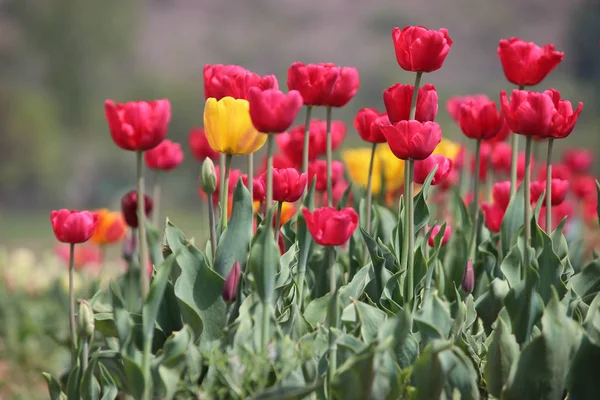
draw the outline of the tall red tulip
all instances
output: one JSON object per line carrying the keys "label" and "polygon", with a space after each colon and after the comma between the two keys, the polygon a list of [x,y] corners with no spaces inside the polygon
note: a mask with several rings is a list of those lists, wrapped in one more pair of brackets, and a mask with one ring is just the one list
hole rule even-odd
{"label": "tall red tulip", "polygon": [[436,155],[431,155],[423,160],[417,161],[414,164],[414,183],[423,184],[430,173],[437,166],[436,171],[430,185],[436,185],[442,183],[449,175],[452,169],[452,160],[440,154]]}
{"label": "tall red tulip", "polygon": [[516,37],[506,40],[504,39],[500,41],[497,51],[506,77],[508,81],[516,85],[525,86],[530,86],[539,84],[563,59],[564,53],[556,51],[552,44],[548,44],[542,47],[537,46],[534,42],[526,42]]}
{"label": "tall red tulip", "polygon": [[53,230],[56,237],[60,242],[74,244],[86,242],[91,238],[96,228],[98,220],[98,214],[88,211],[84,211],[62,209],[52,211],[50,215],[50,219]]}
{"label": "tall red tulip", "polygon": [[[581,199],[591,198],[596,196],[597,192],[596,184],[596,180],[594,176],[588,175],[582,175],[574,178],[573,182],[572,191],[576,198]],[[553,184],[556,179],[552,179]]]}
{"label": "tall red tulip", "polygon": [[[123,196],[122,201],[122,210],[123,216],[127,225],[133,228],[138,228],[138,216],[137,212],[138,202],[138,195],[136,191],[132,190]],[[152,199],[148,196],[144,196],[144,205],[145,215],[148,216],[152,213],[153,204]]]}
{"label": "tall red tulip", "polygon": [[[551,205],[554,206],[561,204],[565,199],[567,195],[569,187],[569,181],[565,180],[557,179],[551,179]],[[546,188],[546,181],[540,181],[533,181],[530,188],[531,192],[531,203],[535,205],[539,198],[544,192]]]}
{"label": "tall red tulip", "polygon": [[[308,173],[308,184],[310,185],[316,176],[316,184],[315,189],[320,192],[327,191],[327,164],[325,160],[314,160],[309,164]],[[344,168],[343,163],[338,161],[332,161],[332,186],[335,186],[337,182],[343,178],[343,174]]]}
{"label": "tall red tulip", "polygon": [[[307,175],[303,173],[299,173],[296,169],[292,168],[279,169],[275,168],[273,170],[273,200],[280,202],[290,202],[292,203],[298,200],[302,195],[307,183]],[[262,174],[258,180],[263,183],[261,184],[266,186],[266,174]]]}
{"label": "tall red tulip", "polygon": [[453,43],[448,34],[447,30],[443,28],[438,31],[432,30],[428,30],[422,26],[407,26],[401,30],[397,26],[393,29],[392,34],[397,62],[401,68],[407,71],[418,72],[431,72],[440,69]]}
{"label": "tall red tulip", "polygon": [[[302,161],[302,151],[304,148],[304,126],[300,125],[292,128],[288,133],[281,134],[276,136],[277,145],[285,155],[297,165],[301,165]],[[308,157],[310,161],[326,153],[326,121],[322,120],[314,119],[310,121],[309,129],[310,141]],[[342,121],[331,121],[332,148],[335,150],[341,144],[346,134],[346,124]]]}
{"label": "tall red tulip", "polygon": [[173,169],[180,165],[183,160],[184,156],[180,143],[175,143],[169,140],[163,140],[158,146],[144,153],[146,165],[151,169],[168,171]]}
{"label": "tall red tulip", "polygon": [[459,111],[459,125],[463,133],[468,137],[472,139],[485,140],[494,138],[499,132],[503,123],[503,119],[500,112],[497,110],[496,103],[491,101],[470,101],[461,105]]}
{"label": "tall red tulip", "polygon": [[165,137],[167,133],[167,128],[171,118],[171,106],[169,100],[164,99],[147,102],[145,101],[138,101],[123,103],[115,103],[111,100],[106,100],[104,104],[105,110],[105,116],[108,123],[111,135],[113,140],[120,148],[131,151],[143,151],[151,149],[157,146]]}
{"label": "tall red tulip", "polygon": [[[405,120],[409,120],[412,98],[414,91],[414,85],[409,85],[395,84],[384,91],[383,96],[384,102],[389,119],[392,124]],[[433,84],[426,84],[418,90],[415,118],[418,122],[434,121],[438,111],[438,96]]]}
{"label": "tall red tulip", "polygon": [[222,65],[218,64],[214,65],[206,64],[204,67],[204,87],[205,99],[212,98],[219,100],[224,97],[228,96],[237,99],[247,99],[247,95],[250,88],[255,87],[261,90],[278,89],[278,83],[275,75],[262,76],[247,70],[241,66],[233,65]]}
{"label": "tall red tulip", "polygon": [[511,165],[512,149],[509,143],[504,142],[500,142],[495,144],[491,155],[491,160],[492,168],[497,172],[509,174],[511,169]]}
{"label": "tall red tulip", "polygon": [[358,224],[358,214],[351,208],[344,208],[340,211],[332,207],[316,208],[312,214],[307,208],[303,208],[302,212],[308,229],[316,243],[323,246],[340,246],[345,244],[356,229]]}
{"label": "tall red tulip", "polygon": [[401,121],[393,125],[387,126],[382,126],[382,130],[391,150],[397,158],[405,160],[409,159],[418,160],[422,160],[431,155],[437,145],[440,143],[442,135],[440,126],[434,122],[425,122],[423,123],[413,120]]}
{"label": "tall red tulip", "polygon": [[594,164],[594,155],[593,151],[588,149],[582,148],[572,148],[566,150],[563,154],[562,158],[565,165],[570,169],[572,173],[576,174],[580,174],[587,173]]}
{"label": "tall red tulip", "polygon": [[194,158],[199,161],[203,162],[206,158],[210,158],[211,160],[216,161],[219,157],[219,153],[212,149],[204,132],[204,128],[192,128],[189,133],[188,140],[190,150]]}
{"label": "tall red tulip", "polygon": [[[434,226],[428,238],[428,244],[430,247],[434,247],[435,241],[435,237],[438,235],[441,230],[441,225],[437,225],[435,226]],[[450,237],[452,230],[451,226],[447,225],[446,226],[443,235],[441,243],[441,246],[445,246],[448,241]]]}
{"label": "tall red tulip", "polygon": [[516,133],[527,136],[547,136],[551,131],[556,111],[553,98],[546,92],[541,93],[524,90],[513,90],[509,101],[505,91],[501,91],[501,98],[502,112],[506,119],[511,130]]}
{"label": "tall red tulip", "polygon": [[339,67],[332,63],[304,64],[300,62],[294,62],[288,70],[288,76],[287,83],[289,90],[298,90],[302,96],[304,104],[310,106],[319,106],[340,107],[346,104],[358,92],[359,81],[358,71],[354,68],[350,67]]}
{"label": "tall red tulip", "polygon": [[546,135],[540,135],[540,136],[554,139],[567,137],[572,132],[583,107],[583,103],[579,101],[577,110],[573,110],[572,104],[566,100],[561,100],[561,95],[556,89],[550,89],[544,92],[550,96],[553,101],[556,112],[553,116],[552,123],[549,130]]}
{"label": "tall red tulip", "polygon": [[373,108],[361,108],[358,112],[354,120],[354,126],[362,139],[367,142],[374,143],[381,143],[386,142],[385,136],[382,133],[380,125],[384,125],[389,124],[389,119],[386,112],[381,113]]}
{"label": "tall red tulip", "polygon": [[259,132],[266,133],[282,133],[290,127],[302,106],[302,97],[298,91],[293,90],[286,94],[276,89],[271,89],[263,91],[255,87],[249,90],[248,95],[250,117],[254,126]]}
{"label": "tall red tulip", "polygon": [[242,274],[242,273],[239,261],[236,260],[233,265],[225,280],[222,291],[222,296],[225,303],[230,304],[236,300],[238,283]]}
{"label": "tall red tulip", "polygon": [[446,109],[448,113],[452,119],[458,122],[459,116],[459,112],[461,105],[470,102],[481,102],[490,101],[489,97],[484,94],[472,94],[474,95],[453,96],[448,99],[446,103]]}

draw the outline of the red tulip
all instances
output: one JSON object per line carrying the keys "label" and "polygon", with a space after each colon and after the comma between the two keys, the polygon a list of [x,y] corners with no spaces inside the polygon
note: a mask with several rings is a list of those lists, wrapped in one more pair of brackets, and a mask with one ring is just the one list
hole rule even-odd
{"label": "red tulip", "polygon": [[583,203],[582,209],[584,222],[589,226],[594,228],[598,226],[599,221],[598,220],[598,213],[597,209],[598,205],[598,201],[597,198],[586,198]]}
{"label": "red tulip", "polygon": [[489,230],[496,233],[500,231],[502,221],[505,213],[505,209],[494,203],[491,204],[487,203],[482,203],[481,206],[483,212],[485,225]]}
{"label": "red tulip", "polygon": [[[137,191],[133,190],[123,196],[121,204],[122,208],[122,213],[124,218],[127,225],[133,228],[138,228],[138,217],[137,210],[138,204]],[[146,216],[150,215],[152,211],[153,203],[151,197],[144,195],[144,208]]]}
{"label": "red tulip", "polygon": [[[315,189],[320,192],[327,191],[327,164],[325,160],[314,160],[309,164],[308,169],[308,184],[310,185],[316,176],[316,184]],[[336,161],[332,161],[332,187],[336,185],[337,182],[343,178],[344,167],[342,162]]]}
{"label": "red tulip", "polygon": [[454,96],[449,98],[446,103],[446,109],[451,118],[458,122],[459,116],[459,112],[461,105],[470,102],[483,102],[490,101],[489,96],[482,94],[473,94],[475,95]]}
{"label": "red tulip", "polygon": [[204,67],[204,87],[205,99],[212,98],[219,100],[224,97],[229,96],[238,99],[247,99],[247,95],[250,88],[255,87],[261,90],[278,89],[278,83],[275,75],[262,76],[247,70],[241,66],[233,65],[214,65],[206,64]]}
{"label": "red tulip", "polygon": [[[279,153],[273,154],[273,168],[283,169],[286,168],[294,168],[298,169],[302,165],[293,161],[285,154]],[[261,162],[256,171],[257,175],[259,175],[265,172],[267,168],[267,164],[268,158],[266,154],[265,155]],[[289,136],[285,133],[277,136]]]}
{"label": "red tulip", "polygon": [[[517,161],[517,178],[520,180],[524,179],[525,171],[525,152],[523,151],[519,153],[518,152]],[[538,179],[545,179],[545,166],[544,166],[540,168],[540,178]],[[534,168],[536,161],[532,156],[530,159],[530,164],[533,172]],[[543,169],[544,174],[542,175],[541,173]]]}
{"label": "red tulip", "polygon": [[[441,225],[437,225],[435,226],[434,226],[428,239],[428,244],[430,247],[434,247],[434,242],[435,238],[439,233],[441,229]],[[452,229],[448,224],[445,228],[443,235],[441,244],[442,246],[446,245],[450,237],[452,230]]]}
{"label": "red tulip", "polygon": [[[552,164],[551,179],[571,180],[571,174],[569,168],[565,164],[559,163]],[[546,180],[546,166],[544,163],[539,169],[537,180]]]}
{"label": "red tulip", "polygon": [[500,93],[501,99],[502,111],[511,130],[516,133],[528,136],[548,136],[551,130],[556,112],[553,98],[546,92],[541,93],[524,90],[513,90],[509,103],[505,90]]}
{"label": "red tulip", "polygon": [[573,184],[572,189],[575,196],[579,199],[584,199],[588,198],[595,197],[597,192],[596,184],[596,180],[593,176],[589,175],[584,175],[573,178]]}
{"label": "red tulip", "polygon": [[437,165],[437,169],[431,182],[432,185],[436,185],[443,182],[449,175],[452,169],[452,160],[440,154],[436,155],[431,155],[423,160],[416,161],[414,164],[414,182],[418,184],[423,184],[430,173]]}
{"label": "red tulip", "polygon": [[[86,245],[75,246],[74,251],[74,257],[73,262],[75,270],[81,270],[89,266],[95,265],[101,267],[102,260],[102,252],[101,247],[89,244],[84,244]],[[55,247],[56,255],[67,264],[70,259],[70,246],[67,244],[59,244]]]}
{"label": "red tulip", "polygon": [[469,259],[465,268],[461,284],[461,287],[463,291],[469,294],[473,291],[475,283],[475,279],[474,272],[473,263],[471,259]]}
{"label": "red tulip", "polygon": [[145,152],[144,156],[146,165],[151,169],[168,171],[174,169],[183,161],[184,156],[180,143],[175,143],[169,140],[163,140],[157,147]]}
{"label": "red tulip", "polygon": [[531,86],[539,84],[563,59],[565,53],[555,51],[553,45],[548,44],[541,48],[532,42],[525,42],[518,38],[514,37],[507,40],[501,40],[497,50],[505,75],[508,81],[516,85],[527,86]]}
{"label": "red tulip", "polygon": [[[458,169],[454,167],[455,165],[454,163],[453,166],[449,173],[447,177],[440,182],[438,188],[443,192],[445,192],[454,188],[458,185],[460,178],[460,174]],[[444,193],[439,192],[442,194]]]}
{"label": "red tulip", "polygon": [[339,67],[332,63],[306,64],[299,62],[294,62],[288,70],[288,78],[287,82],[289,90],[296,90],[300,92],[305,105],[318,106],[340,107],[348,103],[358,90],[359,84],[359,77],[358,72],[355,68],[349,67]]}
{"label": "red tulip", "polygon": [[167,128],[171,118],[171,106],[169,100],[163,99],[149,102],[143,101],[138,101],[116,104],[111,100],[106,100],[104,104],[105,108],[105,115],[113,141],[122,149],[133,151],[142,151],[151,149],[157,146],[165,137],[167,133]]}
{"label": "red tulip", "polygon": [[323,246],[340,246],[345,244],[354,232],[358,224],[358,214],[350,207],[339,210],[331,207],[316,208],[312,214],[307,208],[303,208],[302,212],[308,229],[316,243]]}
{"label": "red tulip", "polygon": [[581,148],[579,149],[570,149],[566,150],[563,154],[563,161],[574,174],[582,174],[588,172],[593,165],[594,161],[594,156],[593,151],[588,149]]}
{"label": "red tulip", "polygon": [[191,152],[194,158],[201,162],[203,162],[206,158],[210,158],[211,160],[216,161],[219,157],[219,153],[212,149],[207,139],[203,128],[192,128],[189,133],[188,140]]}
{"label": "red tulip", "polygon": [[[572,203],[567,199],[557,206],[553,207],[552,206],[553,222],[554,220],[556,225],[563,219],[566,217],[572,217],[575,211]],[[555,226],[551,227],[555,229]]]}
{"label": "red tulip", "polygon": [[[567,195],[569,186],[569,181],[557,179],[551,179],[551,204],[554,206],[561,204],[565,199]],[[531,183],[530,189],[531,191],[531,203],[536,204],[538,200],[546,188],[546,181],[535,181]],[[546,205],[545,200],[546,201],[544,196],[543,204]]]}
{"label": "red tulip", "polygon": [[62,209],[52,211],[50,215],[50,219],[53,230],[56,237],[60,242],[73,244],[85,242],[90,239],[94,232],[98,221],[98,214],[88,211],[84,211]]}
{"label": "red tulip", "polygon": [[487,142],[495,145],[495,144],[504,142],[510,135],[512,132],[505,118],[502,118],[502,121],[500,129],[496,135],[489,139],[486,139]]}
{"label": "red tulip", "polygon": [[[409,85],[395,84],[384,91],[383,96],[385,106],[391,123],[393,124],[400,121],[409,120],[411,104],[414,91],[414,85]],[[426,84],[420,88],[417,97],[417,101],[415,119],[420,122],[431,121],[435,120],[438,110],[438,97],[433,84]]]}
{"label": "red tulip", "polygon": [[[486,142],[482,142],[480,150],[479,181],[484,182],[487,180],[487,176],[489,161],[492,156],[492,146]],[[472,156],[470,165],[471,169],[471,172],[474,176],[475,172],[475,155]]]}
{"label": "red tulip", "polygon": [[428,30],[422,26],[408,26],[401,30],[397,27],[393,29],[392,34],[397,61],[400,67],[406,71],[419,72],[431,72],[440,69],[453,43],[448,34],[447,30],[443,28],[438,31]]}
{"label": "red tulip", "polygon": [[511,184],[509,180],[505,180],[507,181],[503,181],[495,183],[492,189],[492,196],[494,203],[499,206],[504,210],[506,210],[509,204],[510,200],[510,188]]}
{"label": "red tulip", "polygon": [[249,110],[253,125],[259,132],[268,133],[279,133],[283,132],[290,127],[302,106],[302,98],[299,92],[293,90],[286,94],[276,89],[271,89],[262,91],[258,88],[254,87],[248,91]]}
{"label": "red tulip", "polygon": [[561,96],[559,92],[554,89],[550,89],[543,92],[550,96],[553,101],[556,112],[553,117],[551,126],[546,135],[541,135],[539,136],[550,138],[566,138],[573,130],[583,106],[582,102],[578,102],[578,108],[574,111],[570,102],[565,100],[561,100]]}
{"label": "red tulip", "polygon": [[[288,202],[292,203],[298,200],[302,195],[307,183],[307,175],[304,173],[300,173],[294,168],[279,169],[273,168],[273,200],[280,202]],[[266,174],[262,174],[258,179],[266,189]]]}
{"label": "red tulip", "polygon": [[463,133],[470,138],[480,140],[485,140],[494,138],[499,132],[503,123],[503,119],[500,113],[497,109],[495,101],[483,101],[477,102],[471,101],[461,105],[459,112],[459,125]]}
{"label": "red tulip", "polygon": [[493,146],[493,150],[491,156],[491,161],[493,169],[498,172],[503,173],[509,174],[511,170],[511,164],[512,150],[511,145],[505,142],[499,142]]}
{"label": "red tulip", "polygon": [[[298,166],[302,164],[302,158],[304,146],[304,125],[300,125],[292,128],[288,133],[277,135],[276,139],[278,146],[287,157]],[[326,121],[315,119],[310,121],[309,132],[309,160],[311,161],[326,153]],[[344,121],[331,121],[332,147],[334,151],[341,144],[346,134],[346,127]]]}
{"label": "red tulip", "polygon": [[238,283],[242,273],[239,261],[236,260],[233,265],[225,280],[222,291],[222,296],[225,303],[230,304],[236,300]]}
{"label": "red tulip", "polygon": [[372,143],[383,143],[387,141],[381,130],[380,125],[386,125],[390,123],[386,112],[380,113],[375,108],[361,108],[358,112],[354,120],[354,126],[363,140]]}
{"label": "red tulip", "polygon": [[[350,185],[345,180],[342,175],[342,177],[338,179],[335,183],[332,188],[332,195],[333,199],[332,203],[334,206],[339,204],[342,197]],[[326,191],[323,191],[323,195],[322,202],[324,204],[328,204],[328,196]],[[352,204],[353,200],[353,196],[352,192],[350,192],[347,199],[347,204]]]}
{"label": "red tulip", "polygon": [[397,158],[405,160],[409,159],[418,160],[422,160],[431,155],[437,145],[440,143],[442,135],[440,126],[434,122],[426,122],[422,123],[414,120],[408,121],[401,121],[393,125],[387,126],[382,126],[382,130],[385,136],[391,150]]}

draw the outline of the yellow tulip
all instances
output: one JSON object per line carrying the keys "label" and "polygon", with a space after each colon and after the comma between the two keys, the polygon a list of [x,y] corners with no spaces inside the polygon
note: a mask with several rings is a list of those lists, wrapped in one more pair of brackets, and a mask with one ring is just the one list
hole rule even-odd
{"label": "yellow tulip", "polygon": [[239,99],[235,99],[231,97],[224,97],[218,101],[214,98],[209,98],[206,102],[204,112],[204,127],[206,136],[210,145],[214,150],[223,154],[232,155],[247,155],[255,152],[263,146],[268,136],[259,132],[255,129],[252,123],[249,112],[249,104],[247,100]]}
{"label": "yellow tulip", "polygon": [[443,138],[434,150],[433,154],[439,154],[451,159],[455,161],[461,150],[461,145],[459,144]]}
{"label": "yellow tulip", "polygon": [[[372,181],[372,192],[376,194],[380,192],[382,187],[381,176],[382,178],[382,170],[385,181],[385,187],[386,191],[393,191],[401,187],[403,183],[404,169],[404,161],[395,157],[387,144],[380,144],[375,153]],[[360,148],[343,151],[342,158],[347,167],[351,180],[357,184],[366,187],[368,183],[368,175],[371,152],[371,148]]]}

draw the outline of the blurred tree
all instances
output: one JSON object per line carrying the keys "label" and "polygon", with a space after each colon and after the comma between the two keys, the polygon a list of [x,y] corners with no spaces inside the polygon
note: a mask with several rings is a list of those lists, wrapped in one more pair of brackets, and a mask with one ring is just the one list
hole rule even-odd
{"label": "blurred tree", "polygon": [[576,7],[572,15],[568,35],[569,58],[576,78],[593,87],[596,97],[600,97],[600,2],[597,0],[584,0],[580,6]]}

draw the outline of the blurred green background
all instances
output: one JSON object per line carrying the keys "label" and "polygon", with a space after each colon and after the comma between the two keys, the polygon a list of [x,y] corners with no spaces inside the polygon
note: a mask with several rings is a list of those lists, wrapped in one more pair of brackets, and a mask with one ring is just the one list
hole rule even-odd
{"label": "blurred green background", "polygon": [[[483,92],[497,99],[498,90],[513,88],[505,80],[496,53],[498,39],[516,36],[541,44],[552,43],[565,53],[565,59],[540,88],[555,87],[568,99],[586,103],[574,135],[558,144],[559,149],[570,146],[597,148],[600,143],[597,109],[600,92],[600,3],[596,0],[478,0],[423,0],[416,2],[345,0],[254,0],[250,1],[216,0],[0,0],[0,227],[0,246],[26,245],[39,250],[54,243],[47,213],[54,208],[118,208],[121,195],[134,187],[134,154],[118,149],[112,142],[104,119],[103,102],[106,98],[122,101],[141,99],[169,98],[174,109],[168,137],[183,144],[187,154],[183,165],[167,177],[163,212],[190,234],[201,231],[205,212],[197,195],[199,164],[192,159],[187,148],[188,129],[202,123],[203,104],[202,69],[205,63],[236,63],[261,74],[276,74],[284,88],[287,68],[293,61],[315,62],[326,61],[358,67],[362,85],[356,98],[344,109],[334,111],[334,118],[346,120],[350,129],[345,146],[357,146],[360,142],[350,123],[359,107],[383,107],[381,91],[396,82],[412,83],[413,75],[403,72],[396,63],[390,34],[393,27],[420,23],[432,29],[446,27],[455,43],[442,69],[424,78],[437,86],[440,98],[440,120],[446,137],[459,140],[460,135],[445,111],[445,102],[450,95]],[[323,118],[321,110],[315,116]]]}

